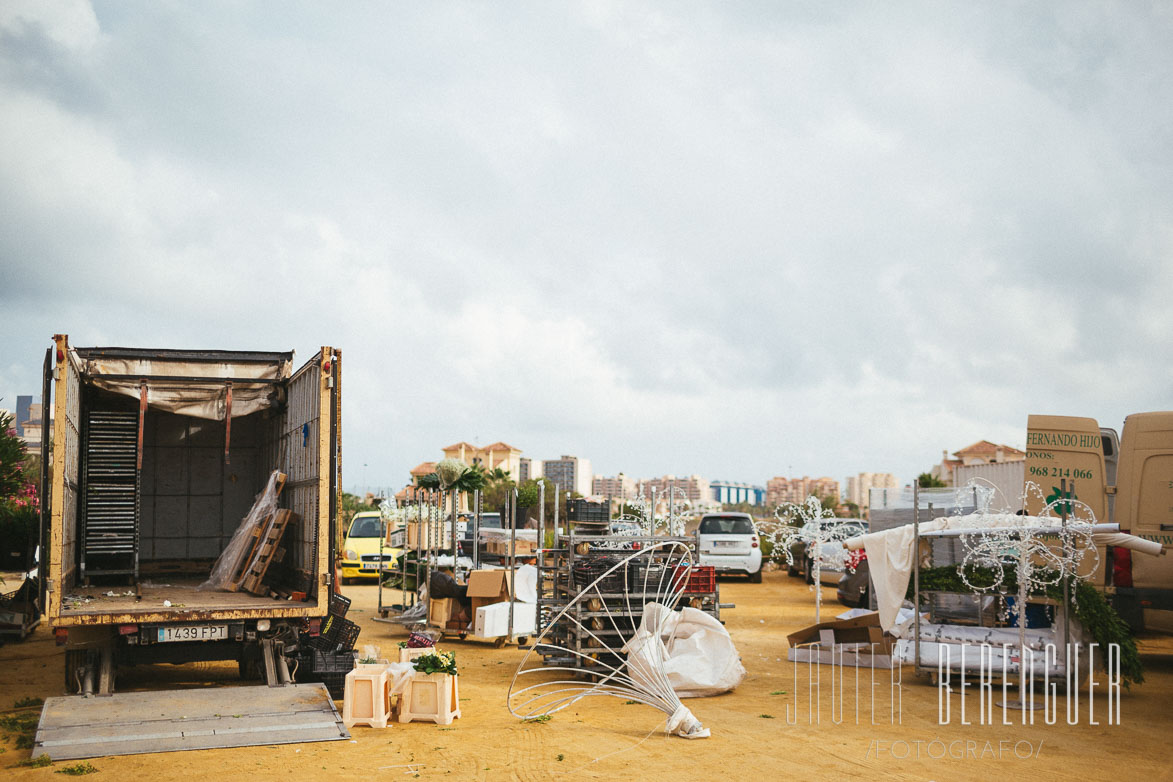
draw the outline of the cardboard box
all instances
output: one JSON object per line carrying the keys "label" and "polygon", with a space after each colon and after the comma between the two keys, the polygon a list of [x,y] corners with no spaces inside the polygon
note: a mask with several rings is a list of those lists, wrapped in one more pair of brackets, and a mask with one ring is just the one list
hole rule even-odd
{"label": "cardboard box", "polygon": [[467,595],[471,602],[471,608],[475,615],[476,609],[482,606],[509,600],[511,596],[510,583],[510,571],[502,569],[495,570],[480,570],[472,571],[469,575],[467,585]]}
{"label": "cardboard box", "polygon": [[845,620],[833,620],[816,624],[787,635],[789,647],[787,659],[796,662],[809,662],[857,667],[891,668],[893,664],[892,651],[893,639],[884,633],[880,626],[878,613],[872,613]]}
{"label": "cardboard box", "polygon": [[[508,629],[509,602],[500,602],[476,608],[473,635],[482,638],[494,638],[507,635]],[[513,602],[513,635],[533,635],[536,630],[536,604],[531,603]]]}

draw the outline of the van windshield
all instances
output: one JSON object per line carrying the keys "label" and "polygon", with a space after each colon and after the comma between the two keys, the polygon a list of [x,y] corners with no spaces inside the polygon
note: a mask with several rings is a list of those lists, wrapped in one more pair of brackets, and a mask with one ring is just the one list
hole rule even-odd
{"label": "van windshield", "polygon": [[702,520],[699,529],[699,534],[727,534],[750,535],[754,534],[754,529],[752,521],[743,517],[707,517]]}

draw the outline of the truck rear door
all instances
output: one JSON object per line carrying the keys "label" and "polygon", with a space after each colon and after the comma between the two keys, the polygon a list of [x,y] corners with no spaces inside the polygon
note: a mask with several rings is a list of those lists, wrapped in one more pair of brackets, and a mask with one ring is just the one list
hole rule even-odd
{"label": "truck rear door", "polygon": [[[1117,518],[1122,530],[1158,542],[1167,547],[1173,546],[1173,412],[1155,412],[1130,415],[1126,420],[1121,438],[1118,489],[1115,503]],[[1158,557],[1135,555],[1131,558],[1133,583],[1145,612],[1145,627],[1173,629],[1173,615],[1167,611],[1173,607],[1173,557],[1166,553]],[[1163,616],[1156,616],[1151,612],[1158,607],[1164,608]]]}

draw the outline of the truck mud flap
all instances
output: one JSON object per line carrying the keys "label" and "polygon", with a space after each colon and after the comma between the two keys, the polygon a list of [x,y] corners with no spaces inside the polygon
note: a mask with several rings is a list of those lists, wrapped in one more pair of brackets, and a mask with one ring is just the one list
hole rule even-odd
{"label": "truck mud flap", "polygon": [[324,684],[308,683],[277,687],[258,686],[124,693],[101,697],[68,696],[47,699],[36,734],[32,757],[46,754],[54,761],[110,756],[186,750],[327,741],[346,739],[350,737]]}

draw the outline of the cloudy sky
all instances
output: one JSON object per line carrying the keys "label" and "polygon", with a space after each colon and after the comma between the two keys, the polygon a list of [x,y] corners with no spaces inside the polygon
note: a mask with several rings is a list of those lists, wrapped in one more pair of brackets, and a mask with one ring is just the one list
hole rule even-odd
{"label": "cloudy sky", "polygon": [[6,0],[0,4],[0,406],[39,389],[39,367],[53,332],[69,333],[72,344],[311,351],[326,343],[344,350],[346,486],[401,486],[410,468],[453,441],[511,442],[533,458],[589,457],[600,474],[691,474],[761,483],[773,475],[893,471],[903,481],[978,438],[1022,446],[1029,412],[1086,415],[1118,429],[1128,412],[1173,408],[1173,11],[1164,3],[841,3],[701,2],[463,3],[113,2]]}

